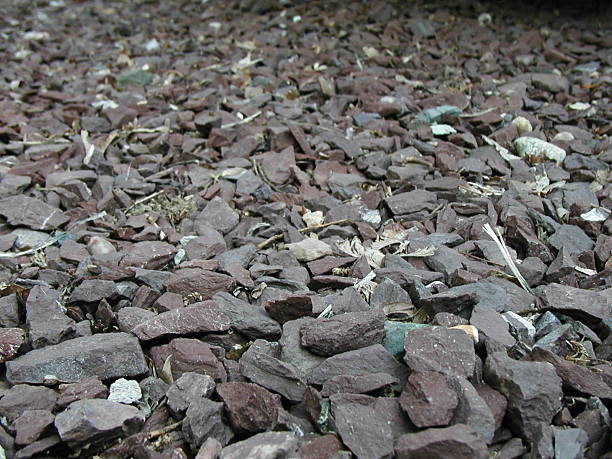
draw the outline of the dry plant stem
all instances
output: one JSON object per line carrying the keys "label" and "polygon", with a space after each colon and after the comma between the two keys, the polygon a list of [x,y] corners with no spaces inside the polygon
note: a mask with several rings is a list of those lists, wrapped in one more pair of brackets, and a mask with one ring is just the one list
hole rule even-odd
{"label": "dry plant stem", "polygon": [[237,126],[241,125],[246,124],[258,117],[263,112],[259,111],[252,115],[239,121],[222,125],[221,128],[224,129],[228,129]]}
{"label": "dry plant stem", "polygon": [[150,440],[157,438],[167,433],[175,430],[179,427],[181,426],[183,421],[182,420],[177,422],[176,422],[167,426],[166,427],[149,432],[147,438]]}
{"label": "dry plant stem", "polygon": [[152,193],[152,194],[138,200],[133,203],[126,211],[129,211],[135,207],[146,202],[155,198],[160,195],[165,193],[165,190],[159,190],[159,191]]}
{"label": "dry plant stem", "polygon": [[507,248],[499,231],[497,231],[497,235],[492,227],[487,222],[483,228],[486,234],[489,235],[498,246],[508,266],[517,280],[518,280],[522,288],[529,292],[533,294],[533,290],[531,289],[526,281],[519,271],[511,257],[509,252]]}
{"label": "dry plant stem", "polygon": [[[298,229],[299,232],[302,233],[310,231],[327,227],[336,224],[345,223],[348,219],[342,219],[340,220],[334,221],[304,228]],[[263,241],[257,245],[257,249],[260,250],[264,248],[271,243],[282,238],[284,234],[279,233]]]}

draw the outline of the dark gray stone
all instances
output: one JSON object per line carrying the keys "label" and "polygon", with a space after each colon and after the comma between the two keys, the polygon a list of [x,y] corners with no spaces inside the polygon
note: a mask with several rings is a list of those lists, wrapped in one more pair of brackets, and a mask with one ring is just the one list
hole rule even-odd
{"label": "dark gray stone", "polygon": [[330,398],[334,429],[340,436],[343,442],[357,457],[370,458],[380,458],[391,457],[393,453],[393,434],[390,427],[380,415],[376,409],[376,398],[358,394],[334,394]]}
{"label": "dark gray stone", "polygon": [[488,356],[484,368],[484,376],[487,383],[502,393],[508,400],[508,411],[507,418],[510,426],[517,434],[533,441],[535,429],[540,423],[550,425],[553,417],[561,407],[562,392],[561,387],[562,381],[557,375],[553,366],[549,363],[520,361],[513,360],[503,353],[497,352]]}
{"label": "dark gray stone", "polygon": [[26,304],[26,326],[29,340],[33,348],[36,349],[55,344],[74,337],[76,333],[76,326],[75,321],[65,315],[59,302],[60,296],[58,291],[44,287],[36,286],[30,292]]}
{"label": "dark gray stone", "polygon": [[136,407],[101,399],[90,399],[76,401],[69,405],[66,410],[58,414],[55,419],[55,426],[61,439],[71,447],[75,448],[100,441],[109,441],[121,436],[127,436],[139,431],[144,422],[144,416]]}
{"label": "dark gray stone", "polygon": [[207,438],[214,438],[219,441],[222,445],[227,445],[233,436],[231,429],[222,421],[223,403],[216,402],[203,398],[192,401],[188,408],[182,426],[182,431],[185,438],[191,446],[193,451],[197,451]]}
{"label": "dark gray stone", "polygon": [[7,221],[11,226],[26,226],[35,230],[40,230],[49,231],[57,229],[69,221],[70,217],[55,207],[51,206],[41,200],[21,195],[0,199],[0,213]]}
{"label": "dark gray stone", "polygon": [[213,297],[213,301],[217,304],[220,310],[230,319],[232,328],[244,335],[252,339],[278,339],[281,334],[281,327],[277,322],[270,318],[263,307],[256,305],[250,304],[235,297],[228,293],[220,292]]}
{"label": "dark gray stone", "polygon": [[201,399],[209,398],[215,389],[215,381],[208,375],[190,372],[185,372],[170,386],[166,393],[167,399],[167,404],[171,411],[177,416],[184,414],[190,405]]}
{"label": "dark gray stone", "polygon": [[408,369],[393,358],[381,344],[374,345],[335,355],[327,359],[307,375],[309,384],[322,384],[329,379],[335,376],[342,375],[360,375],[372,373],[386,373],[398,379],[402,386],[405,382],[407,377]]}
{"label": "dark gray stone", "polygon": [[31,351],[16,359],[6,363],[6,378],[11,384],[26,383],[41,384],[51,377],[57,378],[59,382],[76,382],[91,376],[97,376],[102,380],[140,376],[148,373],[148,367],[145,362],[144,355],[138,341],[134,336],[124,333],[107,333],[83,337],[65,341],[59,344]]}

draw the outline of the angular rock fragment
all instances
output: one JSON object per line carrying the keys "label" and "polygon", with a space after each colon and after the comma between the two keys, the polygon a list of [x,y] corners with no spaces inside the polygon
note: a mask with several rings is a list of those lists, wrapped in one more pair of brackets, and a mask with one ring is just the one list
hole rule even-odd
{"label": "angular rock fragment", "polygon": [[385,335],[385,316],[381,309],[363,312],[350,312],[338,315],[329,319],[321,319],[305,323],[301,328],[301,344],[316,355],[329,356],[363,347],[381,343]]}
{"label": "angular rock fragment", "polygon": [[448,459],[454,459],[458,458],[467,459],[477,458],[482,459],[488,458],[488,453],[486,445],[481,439],[479,439],[469,427],[463,424],[457,424],[450,427],[437,429],[432,428],[416,433],[408,433],[399,438],[395,445],[395,454],[398,459],[407,459],[417,457],[432,457]]}
{"label": "angular rock fragment", "polygon": [[487,383],[502,393],[508,400],[508,421],[512,429],[522,436],[528,439],[535,439],[535,433],[540,424],[550,425],[553,417],[560,409],[562,393],[561,386],[562,381],[557,375],[553,366],[549,363],[518,361],[512,359],[499,351],[488,356],[484,368],[484,376]]}
{"label": "angular rock fragment", "polygon": [[55,419],[55,426],[61,439],[71,447],[75,448],[100,441],[110,441],[120,436],[133,434],[139,430],[144,422],[144,416],[137,408],[107,400],[94,399],[76,401],[69,405],[66,410],[58,414]]}
{"label": "angular rock fragment", "polygon": [[228,419],[235,432],[252,434],[263,431],[272,430],[275,426],[277,421],[279,409],[281,408],[280,397],[255,384],[236,382],[231,382],[218,385],[216,388],[217,393],[223,402]]}
{"label": "angular rock fragment", "polygon": [[245,377],[269,390],[276,392],[292,402],[300,402],[302,399],[307,386],[303,372],[291,363],[282,361],[274,355],[271,355],[266,349],[268,343],[262,340],[256,340],[242,356],[239,361],[240,371]]}
{"label": "angular rock fragment", "polygon": [[405,336],[405,349],[404,360],[412,371],[437,371],[444,374],[461,376],[467,379],[472,376],[475,366],[475,357],[474,343],[466,333],[461,330],[451,329],[440,327],[428,327],[426,328],[418,328],[408,331]]}
{"label": "angular rock fragment", "polygon": [[128,266],[154,270],[160,268],[168,263],[176,253],[177,249],[173,245],[160,241],[142,241],[133,245],[121,261],[121,266]]}
{"label": "angular rock fragment", "polygon": [[232,444],[222,449],[220,456],[221,459],[241,459],[249,457],[256,457],[259,459],[288,459],[294,456],[298,446],[298,437],[292,432],[263,432],[255,435],[247,439]]}
{"label": "angular rock fragment", "polygon": [[200,399],[194,401],[188,408],[182,424],[182,431],[185,438],[191,445],[193,450],[196,452],[207,438],[213,438],[219,441],[222,445],[226,445],[232,439],[233,434],[230,428],[223,422],[222,417],[223,404],[206,399]]}
{"label": "angular rock fragment", "polygon": [[307,376],[309,384],[322,384],[326,381],[335,376],[342,375],[362,375],[372,373],[386,373],[398,379],[401,385],[405,383],[408,371],[405,366],[401,364],[394,359],[381,344],[376,344],[370,346],[338,354],[328,358],[312,370]]}
{"label": "angular rock fragment", "polygon": [[170,292],[181,294],[183,297],[194,296],[200,300],[207,300],[213,297],[217,293],[231,291],[235,282],[230,276],[212,271],[195,268],[183,269],[173,274],[165,283],[166,290]]}
{"label": "angular rock fragment", "polygon": [[44,287],[36,286],[30,292],[26,305],[26,324],[29,340],[33,348],[37,349],[50,345],[57,344],[67,339],[74,337],[76,333],[76,326],[75,321],[68,317],[63,310],[59,302],[60,296],[58,291]]}
{"label": "angular rock fragment", "polygon": [[57,229],[69,221],[70,217],[58,209],[40,200],[22,195],[0,199],[0,215],[7,219],[8,223],[13,226],[25,226],[35,230],[50,231]]}
{"label": "angular rock fragment", "polygon": [[388,457],[393,454],[393,435],[390,427],[378,413],[375,408],[376,399],[365,395],[353,394],[335,394],[330,397],[334,428],[340,436],[344,444],[358,457],[375,457],[379,458]]}
{"label": "angular rock fragment", "polygon": [[106,399],[108,390],[98,377],[94,376],[83,379],[77,383],[67,384],[60,384],[59,388],[60,394],[57,404],[60,407],[65,407],[77,400],[97,398]]}
{"label": "angular rock fragment", "polygon": [[3,363],[14,358],[25,341],[25,332],[19,328],[0,328],[0,363]]}
{"label": "angular rock fragment", "polygon": [[195,303],[188,307],[177,309],[162,313],[147,320],[134,327],[132,331],[139,339],[145,341],[167,336],[178,335],[183,335],[191,333],[227,331],[230,327],[230,320],[213,301],[206,301]]}
{"label": "angular rock fragment", "polygon": [[414,371],[409,377],[399,399],[400,406],[407,414],[414,425],[420,428],[445,426],[449,425],[459,401],[456,392],[449,384],[446,376],[441,373],[433,371]]}
{"label": "angular rock fragment", "polygon": [[3,396],[0,400],[0,416],[6,417],[11,422],[18,418],[25,410],[44,410],[51,411],[54,409],[58,396],[56,392],[51,389],[44,387],[32,386],[24,384],[20,384],[14,386],[5,392]]}
{"label": "angular rock fragment", "polygon": [[333,252],[331,247],[326,243],[317,239],[311,238],[306,238],[299,242],[287,244],[286,246],[295,256],[299,261],[306,262],[311,262],[325,256],[332,255]]}
{"label": "angular rock fragment", "polygon": [[141,347],[134,336],[124,333],[107,333],[83,337],[65,341],[59,344],[31,351],[11,361],[6,363],[7,373],[7,380],[12,384],[24,383],[41,384],[51,378],[61,382],[76,382],[91,376],[96,376],[103,380],[125,377],[133,377],[147,374],[148,370]]}
{"label": "angular rock fragment", "polygon": [[373,373],[371,374],[359,375],[355,376],[351,375],[341,375],[333,377],[324,383],[321,392],[324,398],[336,393],[345,393],[364,394],[384,388],[389,386],[398,384],[398,380],[392,376],[386,373]]}
{"label": "angular rock fragment", "polygon": [[170,386],[166,393],[168,406],[173,413],[177,416],[184,414],[187,409],[192,403],[196,403],[198,399],[209,398],[214,391],[215,385],[214,379],[207,375],[190,372],[185,372]]}
{"label": "angular rock fragment", "polygon": [[496,420],[489,406],[469,381],[460,376],[448,376],[448,384],[456,391],[458,398],[458,405],[454,413],[452,424],[463,424],[469,426],[479,438],[487,444],[491,444],[493,440],[496,428]]}
{"label": "angular rock fragment", "polygon": [[588,323],[607,318],[612,317],[612,289],[606,289],[599,291],[586,290],[564,285],[553,283],[540,288],[538,298],[541,302],[541,308],[545,310],[559,311],[574,318]]}
{"label": "angular rock fragment", "polygon": [[250,304],[235,297],[228,293],[220,292],[213,297],[213,300],[219,308],[230,320],[232,328],[244,335],[252,339],[277,339],[281,334],[281,328],[279,324],[271,318],[261,306]]}
{"label": "angular rock fragment", "polygon": [[18,445],[27,445],[37,440],[53,425],[55,416],[48,410],[26,410],[13,422],[12,427],[16,431],[15,442]]}

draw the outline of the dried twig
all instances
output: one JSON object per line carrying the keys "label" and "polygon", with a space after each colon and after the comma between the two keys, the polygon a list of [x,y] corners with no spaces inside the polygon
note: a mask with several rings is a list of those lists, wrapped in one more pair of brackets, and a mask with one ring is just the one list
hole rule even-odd
{"label": "dried twig", "polygon": [[[310,231],[327,227],[336,224],[345,223],[348,219],[342,219],[327,223],[311,226],[304,228],[298,229],[298,232],[302,233]],[[260,250],[264,248],[271,243],[275,241],[279,240],[283,237],[283,233],[279,233],[263,241],[257,245],[257,249]]]}
{"label": "dried twig", "polygon": [[157,438],[165,434],[175,430],[181,426],[183,421],[181,420],[179,421],[164,427],[160,429],[154,430],[148,433],[147,437],[149,441],[150,440]]}
{"label": "dried twig", "polygon": [[256,113],[239,121],[225,124],[220,127],[223,129],[227,129],[235,127],[244,124],[246,124],[252,121],[258,117],[262,113],[261,111],[257,111]]}

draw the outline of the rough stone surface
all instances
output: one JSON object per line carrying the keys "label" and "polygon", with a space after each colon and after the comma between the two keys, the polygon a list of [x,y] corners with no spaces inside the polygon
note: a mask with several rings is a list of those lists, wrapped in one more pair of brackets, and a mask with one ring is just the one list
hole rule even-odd
{"label": "rough stone surface", "polygon": [[237,442],[224,448],[221,452],[220,459],[240,459],[250,457],[256,457],[260,459],[288,459],[294,455],[298,445],[298,438],[293,432],[267,432],[254,435],[248,439]]}
{"label": "rough stone surface", "polygon": [[517,433],[527,438],[532,439],[537,426],[542,423],[549,425],[554,415],[560,410],[562,393],[561,387],[562,381],[557,375],[553,366],[546,362],[537,362],[517,361],[510,358],[500,352],[489,355],[485,363],[484,370],[485,381],[494,388],[501,392],[508,400],[508,418],[510,425]]}
{"label": "rough stone surface", "polygon": [[263,339],[275,339],[281,336],[281,328],[279,324],[271,318],[262,307],[250,304],[235,297],[228,293],[220,292],[213,297],[213,301],[217,304],[220,310],[230,319],[232,327],[237,331],[252,339],[262,338]]}
{"label": "rough stone surface", "polygon": [[147,320],[134,327],[132,331],[139,339],[144,341],[172,335],[182,335],[192,333],[225,331],[229,329],[230,325],[230,321],[223,311],[213,301],[204,301],[188,307],[177,309],[162,313]]}
{"label": "rough stone surface", "polygon": [[330,397],[334,427],[339,434],[344,444],[358,457],[387,457],[393,455],[393,435],[390,427],[378,413],[375,408],[376,399],[365,395],[351,394],[337,394]]}
{"label": "rough stone surface", "polygon": [[6,391],[0,401],[0,416],[6,417],[10,421],[15,421],[26,409],[37,410],[46,410],[51,411],[54,409],[58,396],[56,392],[46,387],[32,386],[24,384],[18,384]]}
{"label": "rough stone surface", "polygon": [[13,384],[24,383],[42,384],[50,375],[61,382],[76,382],[91,376],[96,376],[103,380],[121,377],[131,377],[138,376],[148,373],[148,368],[146,364],[142,350],[136,338],[124,333],[107,333],[72,339],[53,346],[48,346],[43,349],[34,350],[12,361],[6,363],[7,371],[7,380]]}
{"label": "rough stone surface", "polygon": [[55,419],[55,426],[61,439],[72,447],[82,446],[88,443],[94,443],[101,440],[107,441],[122,435],[129,435],[138,431],[144,422],[144,417],[137,408],[107,400],[95,399],[76,401],[69,405],[66,410],[58,414]]}
{"label": "rough stone surface", "polygon": [[23,330],[19,328],[2,328],[0,331],[0,363],[3,363],[14,358],[18,353],[25,340],[25,334]]}
{"label": "rough stone surface", "polygon": [[198,399],[189,405],[182,423],[182,432],[194,451],[197,451],[204,441],[208,438],[214,438],[219,441],[222,445],[226,445],[233,436],[232,432],[228,426],[223,422],[222,417],[223,403],[214,402],[208,399]]}
{"label": "rough stone surface", "polygon": [[379,344],[371,345],[357,350],[340,353],[328,358],[308,374],[308,382],[314,384],[322,384],[326,381],[335,376],[342,375],[362,375],[372,373],[386,373],[398,379],[401,385],[405,383],[408,372],[406,368],[392,357],[383,346]]}
{"label": "rough stone surface", "polygon": [[385,335],[385,314],[380,310],[371,310],[373,311],[344,313],[329,319],[322,319],[305,323],[301,328],[301,344],[316,355],[328,356],[372,345],[381,343]]}
{"label": "rough stone surface", "polygon": [[275,427],[278,416],[278,412],[281,407],[280,401],[280,397],[255,384],[235,382],[219,384],[216,388],[217,393],[224,404],[225,411],[231,425],[236,433],[249,433],[251,434],[263,431],[271,430]]}
{"label": "rough stone surface", "polygon": [[395,454],[398,459],[406,459],[418,457],[432,457],[448,459],[459,458],[466,459],[473,458],[484,459],[488,457],[487,447],[485,443],[475,435],[473,431],[467,426],[462,424],[457,424],[450,427],[437,429],[428,429],[424,431],[416,433],[408,433],[399,438],[395,445]]}
{"label": "rough stone surface", "polygon": [[132,404],[139,401],[142,397],[141,389],[137,381],[133,380],[127,380],[124,378],[120,378],[111,384],[109,393],[108,400],[119,403],[128,404]]}
{"label": "rough stone surface", "polygon": [[459,401],[456,391],[450,386],[446,376],[440,373],[432,371],[414,371],[409,377],[399,399],[400,405],[415,426],[420,428],[445,426],[449,425]]}
{"label": "rough stone surface", "polygon": [[326,243],[317,239],[311,238],[306,238],[299,242],[288,244],[287,247],[295,256],[299,261],[308,262],[316,260],[325,256],[332,255],[333,252],[331,247]]}
{"label": "rough stone surface", "polygon": [[214,380],[208,375],[190,372],[186,372],[174,381],[166,393],[168,406],[172,412],[176,415],[184,414],[190,405],[197,402],[197,400],[209,398],[213,393],[215,386]]}
{"label": "rough stone surface", "polygon": [[541,302],[541,307],[546,310],[558,311],[568,315],[578,320],[591,321],[604,319],[612,316],[612,290],[608,289],[597,291],[586,290],[559,284],[550,284],[540,289],[539,299]]}
{"label": "rough stone surface", "polygon": [[474,371],[475,359],[474,343],[463,330],[453,330],[440,327],[415,328],[406,333],[404,361],[412,371],[436,371],[450,375],[457,375],[466,378],[471,377]]}
{"label": "rough stone surface", "polygon": [[55,416],[48,410],[26,410],[13,422],[12,427],[16,431],[15,442],[18,445],[27,445],[37,440],[53,425]]}
{"label": "rough stone surface", "polygon": [[74,336],[76,332],[76,325],[74,320],[66,316],[58,301],[60,296],[58,291],[39,286],[35,286],[30,292],[26,306],[26,325],[29,341],[35,349],[59,343]]}
{"label": "rough stone surface", "polygon": [[68,216],[57,208],[49,205],[41,200],[21,195],[0,199],[0,213],[7,221],[10,225],[17,226],[26,226],[32,229],[49,231],[57,229],[70,220]]}

